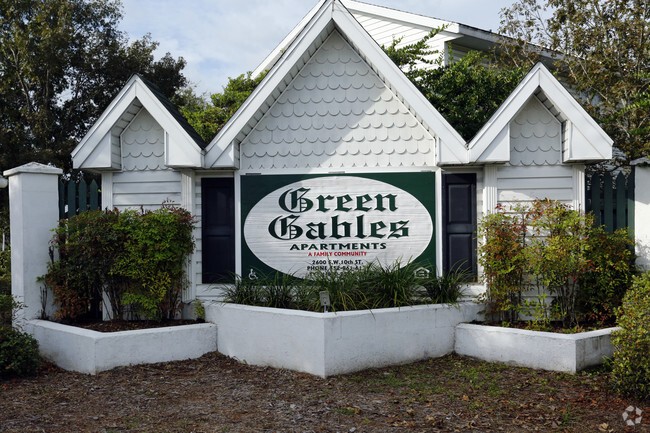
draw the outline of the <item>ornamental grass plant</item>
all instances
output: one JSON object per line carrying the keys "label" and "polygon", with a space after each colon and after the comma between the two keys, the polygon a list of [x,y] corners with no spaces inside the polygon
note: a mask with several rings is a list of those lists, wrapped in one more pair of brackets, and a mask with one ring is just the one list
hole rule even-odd
{"label": "ornamental grass plant", "polygon": [[267,307],[298,309],[317,312],[323,311],[320,301],[320,293],[325,291],[329,295],[330,303],[329,311],[346,311],[398,307],[421,304],[456,304],[462,297],[462,288],[463,274],[459,272],[449,273],[439,277],[430,269],[412,262],[404,264],[397,262],[387,265],[376,262],[372,262],[363,266],[355,267],[340,267],[331,265],[325,270],[314,270],[303,278],[279,273],[264,274],[258,272],[254,279],[236,276],[234,285],[222,289],[224,302]]}

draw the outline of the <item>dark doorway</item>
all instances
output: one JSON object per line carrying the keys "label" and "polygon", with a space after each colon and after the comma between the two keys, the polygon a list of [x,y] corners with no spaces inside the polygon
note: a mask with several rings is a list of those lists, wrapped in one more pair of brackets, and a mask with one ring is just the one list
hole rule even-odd
{"label": "dark doorway", "polygon": [[234,203],[234,178],[203,178],[201,182],[202,212],[202,283],[221,283],[232,282],[235,270],[235,226]]}
{"label": "dark doorway", "polygon": [[443,234],[443,268],[445,272],[461,270],[469,274],[467,280],[476,280],[477,273],[476,252],[476,235],[477,225],[476,202],[476,174],[443,174],[442,178]]}

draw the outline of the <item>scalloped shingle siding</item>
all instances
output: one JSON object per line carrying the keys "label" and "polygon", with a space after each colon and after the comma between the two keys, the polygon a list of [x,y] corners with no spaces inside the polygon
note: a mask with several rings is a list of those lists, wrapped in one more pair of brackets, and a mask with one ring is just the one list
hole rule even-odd
{"label": "scalloped shingle siding", "polygon": [[573,189],[573,170],[572,166],[562,164],[562,129],[560,123],[534,95],[524,106],[521,111],[510,123],[510,138],[511,154],[510,163],[497,169],[497,177],[498,201],[503,204],[510,205],[529,202],[537,198],[549,198],[571,204],[575,193]]}
{"label": "scalloped shingle siding", "polygon": [[162,128],[146,110],[141,110],[136,117],[123,132],[121,140],[122,146],[122,171],[162,170],[169,169],[165,166],[164,155],[164,132]]}
{"label": "scalloped shingle siding", "polygon": [[521,113],[514,118],[510,125],[511,149],[511,157],[510,164],[514,166],[533,166],[558,165],[562,163],[562,147],[561,126],[559,122],[542,104],[537,98],[531,98],[526,104]]}
{"label": "scalloped shingle siding", "polygon": [[122,155],[122,171],[114,172],[112,176],[112,204],[119,209],[142,207],[146,209],[158,208],[165,201],[180,205],[181,185],[179,172],[165,166],[164,149],[164,132],[161,126],[146,109],[141,109],[121,135]]}
{"label": "scalloped shingle siding", "polygon": [[328,168],[339,169],[358,167],[387,167],[434,166],[434,140],[398,98],[345,40],[335,30],[316,52],[242,143],[242,168],[252,170]]}

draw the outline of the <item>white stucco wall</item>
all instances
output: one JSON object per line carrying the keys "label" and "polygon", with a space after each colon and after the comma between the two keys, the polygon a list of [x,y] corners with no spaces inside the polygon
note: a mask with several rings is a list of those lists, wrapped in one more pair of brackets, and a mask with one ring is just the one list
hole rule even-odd
{"label": "white stucco wall", "polygon": [[476,358],[491,362],[499,362],[533,368],[574,373],[589,367],[602,364],[604,359],[612,357],[614,348],[611,342],[611,332],[618,328],[612,328],[573,334],[564,334],[470,324],[464,323],[456,326],[455,353]]}
{"label": "white stucco wall", "polygon": [[47,265],[49,261],[49,242],[52,237],[52,230],[56,227],[58,219],[58,177],[63,173],[61,169],[37,163],[30,163],[4,172],[9,180],[10,218],[12,242],[11,253],[12,295],[26,307],[17,311],[17,325],[26,320],[39,317],[45,308],[45,314],[53,314],[52,294],[43,300],[41,294],[42,284],[37,280],[47,272]]}
{"label": "white stucco wall", "polygon": [[216,325],[208,323],[156,328],[108,333],[104,333],[42,320],[33,320],[26,323],[24,327],[39,343],[39,350],[42,356],[67,370],[92,374],[122,366],[174,361],[197,358],[206,353],[216,351]]}
{"label": "white stucco wall", "polygon": [[634,220],[635,228],[636,252],[638,256],[637,264],[646,270],[650,270],[650,175],[650,166],[638,165],[635,168],[635,212]]}
{"label": "white stucco wall", "polygon": [[297,370],[324,377],[376,367],[391,365],[442,356],[453,351],[455,330],[457,324],[478,319],[481,306],[472,302],[461,303],[457,307],[445,305],[422,305],[409,307],[329,313],[321,313],[230,304],[213,302],[206,305],[206,319],[217,325],[218,352],[250,364]]}

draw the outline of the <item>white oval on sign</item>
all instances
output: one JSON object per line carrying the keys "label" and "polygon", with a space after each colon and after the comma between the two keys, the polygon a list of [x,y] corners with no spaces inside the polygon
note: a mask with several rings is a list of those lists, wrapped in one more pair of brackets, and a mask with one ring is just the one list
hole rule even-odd
{"label": "white oval on sign", "polygon": [[335,268],[358,268],[376,260],[383,264],[392,264],[398,261],[405,263],[418,257],[426,250],[432,240],[433,228],[432,219],[424,205],[408,192],[387,183],[362,177],[344,176],[329,176],[307,179],[289,184],[272,192],[264,197],[251,209],[244,223],[244,238],[249,248],[263,263],[276,270],[302,278],[314,269],[327,270],[331,266]]}

